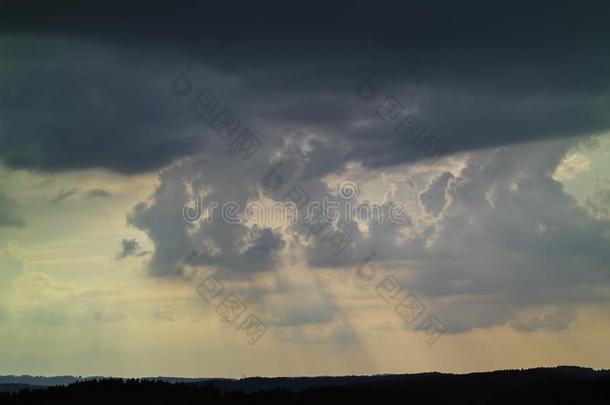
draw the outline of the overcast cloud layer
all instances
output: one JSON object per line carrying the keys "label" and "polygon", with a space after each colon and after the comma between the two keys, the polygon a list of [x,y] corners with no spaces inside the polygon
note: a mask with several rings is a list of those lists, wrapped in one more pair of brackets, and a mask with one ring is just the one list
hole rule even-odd
{"label": "overcast cloud layer", "polygon": [[[210,131],[197,128],[192,116],[183,114],[166,84],[187,65],[203,68],[201,86],[209,87],[261,136],[275,138],[286,132],[313,131],[334,141],[327,146],[339,160],[356,159],[373,166],[391,165],[414,159],[406,145],[391,134],[391,127],[375,117],[374,108],[388,96],[394,96],[408,112],[416,113],[421,122],[454,152],[539,139],[591,134],[608,129],[608,50],[607,3],[594,2],[588,6],[517,2],[493,5],[485,2],[435,2],[408,2],[384,6],[325,6],[323,14],[314,6],[233,7],[186,2],[169,14],[155,5],[120,5],[121,13],[114,13],[116,2],[95,6],[28,5],[26,1],[4,6],[2,26],[2,104],[2,160],[11,167],[57,170],[99,167],[129,173],[158,169],[178,158],[197,152],[206,145],[192,145],[185,133],[192,130],[205,139]],[[368,105],[353,98],[356,88],[369,73],[377,73],[377,97]],[[106,23],[110,13],[114,23]]]}

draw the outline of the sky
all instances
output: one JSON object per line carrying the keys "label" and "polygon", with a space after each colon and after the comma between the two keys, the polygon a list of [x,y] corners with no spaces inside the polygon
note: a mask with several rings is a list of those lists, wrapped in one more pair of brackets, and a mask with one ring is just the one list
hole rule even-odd
{"label": "sky", "polygon": [[[221,5],[194,1],[106,3],[7,1],[0,6],[0,374],[235,377],[475,371],[561,365],[610,368],[610,121],[610,27],[606,22],[610,6],[605,2],[431,1],[338,4],[334,3]],[[247,207],[258,207],[265,213],[287,201],[296,204],[298,218],[316,218],[311,203],[327,201],[339,208],[336,220],[318,223],[252,216]],[[350,220],[360,203],[383,211],[383,221]]]}

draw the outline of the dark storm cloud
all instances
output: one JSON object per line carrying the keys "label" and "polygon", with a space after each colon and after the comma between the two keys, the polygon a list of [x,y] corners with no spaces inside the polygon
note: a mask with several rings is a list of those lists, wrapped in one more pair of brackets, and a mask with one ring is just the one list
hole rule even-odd
{"label": "dark storm cloud", "polygon": [[[371,166],[386,166],[421,158],[393,134],[393,126],[380,119],[374,111],[388,96],[393,96],[449,148],[449,152],[531,141],[535,139],[584,135],[610,128],[609,76],[610,30],[605,20],[610,7],[607,3],[527,2],[493,3],[478,1],[409,1],[371,5],[307,4],[225,5],[186,1],[171,6],[137,2],[127,5],[112,1],[94,5],[66,2],[39,4],[8,2],[0,18],[0,47],[5,58],[0,65],[5,79],[0,86],[5,97],[0,102],[2,147],[0,158],[7,166],[45,170],[61,170],[97,167],[127,173],[156,170],[179,158],[209,147],[204,140],[210,133],[187,113],[168,87],[171,80],[187,61],[205,67],[207,82],[265,138],[275,140],[287,133],[314,132],[322,136],[319,159],[312,163],[311,176],[339,170],[345,161],[356,160]],[[376,99],[369,103],[357,99],[354,89],[372,71],[376,72]],[[203,142],[192,143],[195,131]]]}
{"label": "dark storm cloud", "polygon": [[181,117],[176,110],[176,104],[170,102],[168,87],[163,87],[155,68],[142,70],[134,66],[136,60],[130,60],[127,52],[72,40],[1,36],[0,47],[5,58],[0,64],[4,79],[0,83],[0,89],[4,96],[0,101],[0,111],[4,118],[0,125],[2,146],[0,157],[5,164],[12,167],[56,171],[86,168],[104,168],[126,173],[156,169],[187,153],[192,147],[180,137],[178,121]]}

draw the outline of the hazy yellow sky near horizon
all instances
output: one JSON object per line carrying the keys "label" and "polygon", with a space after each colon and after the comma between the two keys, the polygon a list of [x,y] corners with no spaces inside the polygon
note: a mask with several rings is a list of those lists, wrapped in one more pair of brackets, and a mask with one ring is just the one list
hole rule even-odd
{"label": "hazy yellow sky near horizon", "polygon": [[[2,169],[0,179],[4,190],[17,204],[26,224],[22,227],[0,227],[0,374],[155,376],[159,375],[217,377],[362,374],[437,371],[459,373],[486,370],[571,364],[599,368],[609,368],[610,309],[607,286],[599,285],[598,298],[574,303],[578,317],[561,330],[518,331],[506,324],[446,333],[430,346],[422,332],[413,331],[375,291],[375,286],[354,277],[355,265],[332,268],[310,268],[296,250],[284,250],[278,270],[254,275],[248,280],[230,279],[221,280],[268,324],[268,332],[253,346],[241,332],[223,322],[213,306],[198,295],[194,283],[171,277],[153,277],[145,270],[150,254],[117,259],[121,239],[137,239],[145,252],[156,248],[146,233],[127,224],[126,215],[139,202],[148,200],[160,183],[156,173],[128,176],[93,170],[48,174]],[[553,175],[582,205],[610,170],[610,136],[604,135],[596,148],[577,147],[569,152]],[[357,167],[342,175],[362,178],[361,190],[370,193],[370,199],[382,198],[393,178],[400,175],[415,176],[429,169],[406,164],[389,169],[367,170]],[[451,171],[458,177],[468,154],[459,154],[435,165],[434,172]],[[410,262],[377,262],[379,274],[394,274]],[[433,294],[418,297],[431,307],[450,298]],[[532,316],[543,316],[554,308],[546,306],[531,306]],[[93,196],[88,192],[104,189],[109,195]],[[473,302],[472,311],[485,311]],[[370,252],[358,252],[358,261]]]}

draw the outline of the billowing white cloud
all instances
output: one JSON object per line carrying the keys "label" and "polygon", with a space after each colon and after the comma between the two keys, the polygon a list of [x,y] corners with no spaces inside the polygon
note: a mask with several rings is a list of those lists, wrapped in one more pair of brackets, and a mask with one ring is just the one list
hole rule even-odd
{"label": "billowing white cloud", "polygon": [[586,156],[581,153],[571,153],[565,157],[555,171],[553,178],[560,182],[571,179],[581,173],[586,172],[591,170],[591,162]]}
{"label": "billowing white cloud", "polygon": [[[270,155],[287,162],[275,190],[265,189],[263,173],[267,173],[277,159],[265,166],[265,158],[239,165],[223,165],[232,156],[185,162],[163,173],[160,185],[150,203],[136,206],[130,217],[130,222],[148,233],[157,248],[150,267],[154,274],[174,274],[180,262],[194,249],[200,253],[193,263],[198,266],[213,266],[230,277],[247,278],[260,271],[273,271],[300,250],[306,268],[351,268],[362,258],[374,251],[376,263],[390,265],[409,288],[431,303],[440,319],[444,316],[451,333],[508,324],[519,330],[539,328],[560,329],[546,326],[550,321],[548,316],[526,324],[518,320],[521,312],[532,307],[605,300],[594,288],[610,281],[607,269],[610,222],[590,215],[552,176],[574,143],[570,140],[533,143],[469,153],[462,157],[463,163],[448,171],[447,162],[439,162],[438,168],[428,165],[413,172],[408,165],[376,171],[360,167],[359,179],[386,177],[393,171],[404,170],[407,178],[399,183],[388,184],[384,194],[395,198],[409,192],[415,199],[414,211],[407,212],[410,220],[402,225],[389,222],[365,224],[343,223],[354,241],[338,256],[325,240],[302,224],[271,228],[227,224],[217,218],[209,223],[187,224],[179,211],[197,192],[204,191],[209,201],[237,201],[243,207],[247,201],[269,198],[282,200],[293,185],[298,185],[310,195],[312,201],[326,196],[344,206],[347,200],[338,197],[328,178],[309,178],[306,168],[325,158],[306,148],[301,150],[302,159],[294,160],[294,152],[283,147],[272,149]],[[294,319],[309,320],[294,313]],[[349,177],[350,169],[339,171]],[[243,249],[248,239],[250,248]]]}

